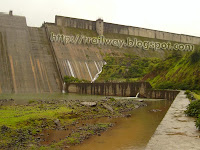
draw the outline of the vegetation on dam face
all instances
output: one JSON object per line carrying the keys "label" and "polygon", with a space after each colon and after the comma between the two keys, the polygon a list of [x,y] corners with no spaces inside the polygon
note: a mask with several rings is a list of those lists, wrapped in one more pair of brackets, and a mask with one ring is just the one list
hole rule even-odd
{"label": "vegetation on dam face", "polygon": [[[0,120],[0,149],[60,149],[67,148],[74,145],[79,144],[93,135],[98,135],[100,136],[102,132],[114,125],[108,121],[98,122],[97,118],[102,118],[107,117],[111,118],[122,117],[130,117],[129,111],[130,111],[141,106],[145,106],[144,102],[139,102],[132,100],[123,99],[105,98],[105,99],[89,101],[75,100],[41,100],[35,101],[31,100],[28,104],[24,105],[17,105],[14,100],[1,100],[0,113],[1,113]],[[48,141],[50,136],[54,136],[53,137],[52,141]],[[64,133],[64,137],[58,134],[61,132]],[[8,101],[10,104],[6,105]]]}
{"label": "vegetation on dam face", "polygon": [[157,63],[161,61],[160,59],[156,58],[142,58],[138,56],[129,54],[124,54],[124,56],[114,57],[110,57],[108,54],[104,59],[107,64],[103,67],[103,71],[102,72],[97,80],[97,82],[115,82],[120,81],[118,82],[125,81],[135,81],[139,80],[153,68]]}
{"label": "vegetation on dam face", "polygon": [[84,79],[80,79],[70,76],[65,76],[64,78],[64,82],[67,83],[89,83],[90,81]]}

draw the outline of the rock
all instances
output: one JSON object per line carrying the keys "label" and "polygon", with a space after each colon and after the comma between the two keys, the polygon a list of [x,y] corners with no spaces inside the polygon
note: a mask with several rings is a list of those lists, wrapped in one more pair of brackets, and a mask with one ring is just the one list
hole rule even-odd
{"label": "rock", "polygon": [[144,100],[139,100],[139,102],[144,102]]}
{"label": "rock", "polygon": [[79,104],[86,106],[94,107],[98,104],[95,102],[82,102]]}
{"label": "rock", "polygon": [[139,105],[135,104],[134,107],[136,109],[140,107]]}
{"label": "rock", "polygon": [[103,99],[100,101],[104,102],[108,101],[108,99]]}
{"label": "rock", "polygon": [[114,111],[112,107],[104,103],[102,103],[103,107],[112,112]]}
{"label": "rock", "polygon": [[96,134],[99,136],[101,136],[101,134],[99,133]]}
{"label": "rock", "polygon": [[125,117],[129,118],[130,116],[131,118],[131,114],[126,114]]}
{"label": "rock", "polygon": [[54,123],[57,125],[55,126],[60,126],[60,121],[61,120],[58,119],[54,120]]}
{"label": "rock", "polygon": [[149,111],[154,112],[158,112],[163,111],[158,109],[157,109],[153,109]]}

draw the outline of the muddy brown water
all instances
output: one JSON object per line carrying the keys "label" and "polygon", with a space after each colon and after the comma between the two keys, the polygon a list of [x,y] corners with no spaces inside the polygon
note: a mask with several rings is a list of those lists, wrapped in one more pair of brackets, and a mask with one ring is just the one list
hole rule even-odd
{"label": "muddy brown water", "polygon": [[[144,150],[146,145],[164,116],[166,113],[171,104],[171,101],[163,100],[153,100],[146,102],[149,106],[139,108],[135,110],[132,112],[132,116],[129,118],[125,118],[111,119],[110,122],[117,122],[117,124],[111,129],[101,134],[101,136],[94,136],[83,143],[77,146],[71,147],[70,150]],[[162,110],[160,111],[151,111],[153,110]]]}

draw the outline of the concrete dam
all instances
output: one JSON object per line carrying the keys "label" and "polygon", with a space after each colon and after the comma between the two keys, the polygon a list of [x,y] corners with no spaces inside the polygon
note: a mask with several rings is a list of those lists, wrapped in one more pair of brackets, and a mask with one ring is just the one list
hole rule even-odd
{"label": "concrete dam", "polygon": [[55,16],[55,23],[45,23],[40,27],[27,27],[26,18],[22,16],[14,16],[11,10],[8,14],[0,13],[0,93],[46,93],[61,92],[63,85],[63,80],[64,76],[72,76],[81,79],[92,81],[106,63],[102,60],[107,54],[114,56],[121,56],[125,53],[129,53],[144,57],[153,57],[164,58],[169,55],[171,50],[192,51],[196,45],[200,44],[200,37],[178,34],[129,26],[119,25],[105,22],[101,19],[94,21],[73,18],[60,16]]}

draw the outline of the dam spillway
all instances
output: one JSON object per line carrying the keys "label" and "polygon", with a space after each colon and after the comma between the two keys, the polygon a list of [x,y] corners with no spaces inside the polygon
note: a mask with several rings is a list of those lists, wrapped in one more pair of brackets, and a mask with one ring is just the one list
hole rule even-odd
{"label": "dam spillway", "polygon": [[[158,41],[163,43],[171,42],[175,42],[179,43],[179,48],[196,45],[200,43],[200,38],[192,36],[171,33],[135,27],[107,23],[100,19],[94,21],[58,16],[55,17],[55,23],[45,23],[40,27],[28,27],[26,23],[26,18],[22,16],[16,16],[11,13],[9,14],[0,13],[0,93],[46,93],[61,92],[63,87],[63,79],[65,75],[72,76],[81,79],[92,81],[102,68],[104,64],[103,58],[108,54],[112,56],[121,56],[125,53],[135,54],[142,57],[153,57],[164,58],[170,54],[170,50],[163,49],[163,47],[159,47],[162,49],[151,49],[147,50],[139,46],[139,41],[151,41],[158,44]],[[115,46],[115,41],[121,42],[117,39],[122,39],[135,38],[136,36],[138,44],[136,47],[128,47],[125,43],[123,47]],[[51,40],[52,33],[65,37],[74,37],[73,41],[66,43],[66,39],[65,43],[57,42]],[[91,41],[86,41],[86,44],[73,42],[77,36],[82,37],[83,36]],[[104,36],[104,42],[109,42],[111,38],[113,43],[101,44],[93,44],[98,40],[102,40],[98,36]],[[182,50],[187,52],[187,49]]]}

